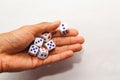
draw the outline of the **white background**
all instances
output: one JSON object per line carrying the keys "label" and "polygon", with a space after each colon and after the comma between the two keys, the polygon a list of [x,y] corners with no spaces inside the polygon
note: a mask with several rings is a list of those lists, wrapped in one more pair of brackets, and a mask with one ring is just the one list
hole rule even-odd
{"label": "white background", "polygon": [[61,20],[61,21],[69,23],[70,27],[78,29],[81,34],[85,36],[86,41],[84,45],[84,49],[80,52],[76,53],[74,57],[71,58],[64,61],[60,62],[50,65],[44,66],[34,70],[15,73],[0,73],[0,80],[120,80],[120,0],[0,0],[0,33],[10,31],[19,27],[23,25],[30,24],[32,24],[45,21],[50,21]]}

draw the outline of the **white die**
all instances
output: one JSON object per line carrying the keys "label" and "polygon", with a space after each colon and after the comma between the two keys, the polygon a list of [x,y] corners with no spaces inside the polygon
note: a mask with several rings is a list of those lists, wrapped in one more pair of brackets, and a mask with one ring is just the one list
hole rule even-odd
{"label": "white die", "polygon": [[44,45],[48,50],[49,51],[53,50],[56,46],[54,42],[51,40],[44,44]]}
{"label": "white die", "polygon": [[68,25],[64,23],[61,23],[61,25],[59,27],[61,34],[66,35],[68,32]]}
{"label": "white die", "polygon": [[40,47],[42,47],[43,43],[44,40],[41,38],[35,38],[34,44]]}
{"label": "white die", "polygon": [[38,52],[37,57],[41,59],[46,59],[47,58],[49,53],[48,54],[48,50],[43,47],[41,48],[40,48]]}
{"label": "white die", "polygon": [[52,35],[53,34],[46,32],[42,34],[41,37],[42,38],[44,39],[44,42],[48,42],[50,39],[51,41]]}
{"label": "white die", "polygon": [[40,48],[35,45],[31,45],[28,52],[30,55],[36,56],[39,50],[39,49]]}

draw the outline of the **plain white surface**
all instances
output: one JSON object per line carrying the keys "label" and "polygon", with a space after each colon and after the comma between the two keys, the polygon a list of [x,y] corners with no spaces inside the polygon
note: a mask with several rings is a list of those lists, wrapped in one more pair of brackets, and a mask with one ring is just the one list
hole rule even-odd
{"label": "plain white surface", "polygon": [[64,61],[42,67],[39,68],[34,70],[22,72],[14,73],[1,73],[0,76],[0,80],[120,80],[120,27],[120,0],[0,0],[0,32],[6,32],[17,28],[23,25],[30,24],[38,23],[39,22],[48,21],[61,20],[61,21],[69,23],[70,27],[78,29],[80,33],[85,36],[86,41],[84,45],[84,49],[80,52],[79,52],[73,57]]}

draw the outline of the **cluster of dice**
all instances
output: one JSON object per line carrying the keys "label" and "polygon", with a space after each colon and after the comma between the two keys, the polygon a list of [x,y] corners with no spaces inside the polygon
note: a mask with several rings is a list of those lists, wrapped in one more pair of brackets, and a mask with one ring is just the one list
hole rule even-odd
{"label": "cluster of dice", "polygon": [[[31,45],[28,51],[29,54],[35,56],[36,56],[41,59],[46,59],[48,56],[50,51],[54,49],[55,49],[56,46],[52,39],[52,34],[48,32],[44,32],[46,33],[41,33],[43,34],[39,37],[35,38],[34,42],[35,43]],[[64,23],[61,23],[59,27],[59,29],[62,35],[66,35],[68,32],[68,25]]]}

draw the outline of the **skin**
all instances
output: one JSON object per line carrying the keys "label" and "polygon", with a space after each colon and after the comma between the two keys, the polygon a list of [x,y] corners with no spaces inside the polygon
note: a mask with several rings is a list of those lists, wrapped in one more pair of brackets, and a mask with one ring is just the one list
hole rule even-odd
{"label": "skin", "polygon": [[[60,31],[56,29],[59,27],[59,26],[61,22],[60,21],[57,21],[53,22],[44,22],[32,25],[27,25],[20,28],[16,30],[9,32],[0,34],[0,72],[15,72],[27,70],[33,69],[47,64],[52,63],[66,59],[74,55],[74,52],[80,51],[82,49],[82,45],[84,41],[84,38],[82,36],[78,36],[78,31],[74,29],[70,29],[68,34],[64,36],[60,34]],[[51,50],[50,54],[47,59],[43,60],[40,59],[36,57],[34,57],[28,54],[28,50],[29,46],[34,39],[36,37],[40,36],[41,32],[42,34],[44,32],[51,32],[53,36],[53,41],[55,42],[56,46],[56,47],[52,52]]]}

